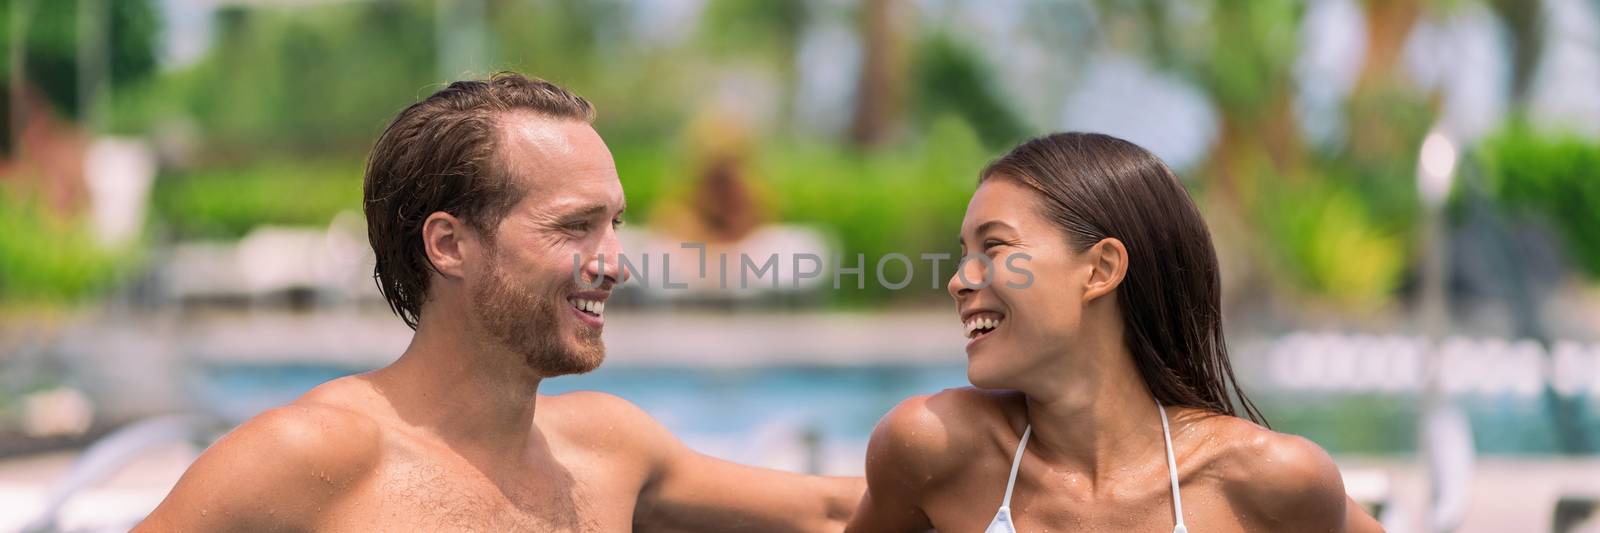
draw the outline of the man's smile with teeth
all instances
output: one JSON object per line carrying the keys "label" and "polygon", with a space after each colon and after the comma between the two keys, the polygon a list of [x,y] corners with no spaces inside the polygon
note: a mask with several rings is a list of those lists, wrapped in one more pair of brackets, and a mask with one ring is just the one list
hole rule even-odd
{"label": "man's smile with teeth", "polygon": [[591,315],[595,316],[599,316],[603,314],[605,303],[604,301],[590,300],[575,298],[569,298],[569,302],[574,308]]}

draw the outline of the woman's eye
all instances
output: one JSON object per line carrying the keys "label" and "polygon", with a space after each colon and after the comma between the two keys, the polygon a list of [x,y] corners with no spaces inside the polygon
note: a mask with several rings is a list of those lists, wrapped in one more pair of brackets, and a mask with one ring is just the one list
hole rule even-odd
{"label": "woman's eye", "polygon": [[987,250],[987,249],[1006,244],[1004,241],[992,240],[986,240],[983,244],[983,248]]}

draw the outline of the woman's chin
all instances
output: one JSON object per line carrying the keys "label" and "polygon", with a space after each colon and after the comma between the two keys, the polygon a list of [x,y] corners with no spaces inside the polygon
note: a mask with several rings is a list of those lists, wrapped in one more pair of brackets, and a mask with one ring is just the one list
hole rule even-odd
{"label": "woman's chin", "polygon": [[993,369],[975,365],[970,360],[967,369],[967,376],[971,384],[975,387],[982,389],[1007,389],[1012,388],[1006,385],[1010,382]]}

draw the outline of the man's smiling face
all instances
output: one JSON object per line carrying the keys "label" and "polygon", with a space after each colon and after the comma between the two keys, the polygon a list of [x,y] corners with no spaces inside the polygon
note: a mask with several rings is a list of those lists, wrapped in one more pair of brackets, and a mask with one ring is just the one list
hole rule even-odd
{"label": "man's smiling face", "polygon": [[[624,195],[610,151],[591,125],[577,120],[553,119],[526,112],[512,112],[500,117],[492,165],[524,193],[481,245],[485,251],[480,262],[467,265],[466,287],[471,298],[472,320],[504,348],[526,357],[530,366],[544,377],[587,372],[597,367],[605,357],[601,336],[604,304],[613,285],[625,279],[617,265],[621,247],[616,230],[625,207]],[[604,272],[599,264],[604,256]]]}

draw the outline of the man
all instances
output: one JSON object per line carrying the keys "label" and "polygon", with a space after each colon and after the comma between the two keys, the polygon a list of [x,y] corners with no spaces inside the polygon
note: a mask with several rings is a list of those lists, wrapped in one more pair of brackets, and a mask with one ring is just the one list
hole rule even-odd
{"label": "man", "polygon": [[737,465],[692,452],[640,409],[614,396],[590,392],[538,396],[541,379],[593,370],[603,360],[603,306],[613,285],[626,280],[616,261],[624,195],[609,150],[590,125],[594,111],[586,100],[550,83],[507,73],[485,81],[458,82],[401,112],[377,142],[367,167],[364,197],[377,281],[394,311],[416,332],[400,359],[385,368],[324,383],[291,404],[260,414],[221,439],[199,458],[138,531],[291,530],[425,531],[840,531],[864,489],[860,479],[813,477]]}

